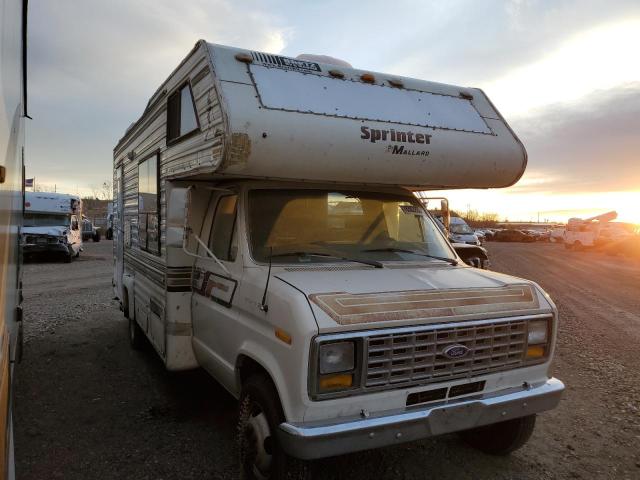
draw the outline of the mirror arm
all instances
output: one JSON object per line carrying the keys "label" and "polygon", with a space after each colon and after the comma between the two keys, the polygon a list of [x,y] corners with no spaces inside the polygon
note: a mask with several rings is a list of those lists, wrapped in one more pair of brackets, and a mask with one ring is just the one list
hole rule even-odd
{"label": "mirror arm", "polygon": [[188,210],[190,202],[190,193],[194,186],[192,185],[187,188],[187,196],[188,194],[187,204],[184,217],[183,237],[182,248],[185,254],[195,258],[206,258],[188,251],[187,247],[189,234],[193,235],[197,242],[203,247],[205,251],[217,264],[227,275],[232,276],[230,272],[222,262],[213,254],[208,247],[192,230],[188,225],[188,220],[189,214]]}
{"label": "mirror arm", "polygon": [[[193,236],[197,241],[204,249],[207,254],[224,270],[227,275],[231,276],[231,274],[224,264],[213,254],[205,243],[194,233],[192,233]],[[186,244],[185,246],[185,251],[186,249]]]}

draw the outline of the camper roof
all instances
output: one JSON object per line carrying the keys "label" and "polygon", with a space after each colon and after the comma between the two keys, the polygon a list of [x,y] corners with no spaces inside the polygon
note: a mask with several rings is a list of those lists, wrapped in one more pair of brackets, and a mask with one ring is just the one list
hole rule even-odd
{"label": "camper roof", "polygon": [[72,195],[59,193],[47,192],[25,192],[25,212],[52,213],[62,213],[69,214],[76,213],[80,202],[80,197]]}
{"label": "camper roof", "polygon": [[199,122],[200,136],[192,136],[183,146],[165,140],[156,147],[170,157],[197,148],[198,140],[207,145],[207,153],[195,155],[196,161],[182,162],[179,167],[166,169],[173,176],[201,175],[399,185],[414,189],[503,187],[514,184],[525,171],[526,153],[523,146],[482,90],[442,84],[393,75],[211,44],[200,41],[151,98],[143,115],[126,133],[114,150],[114,160],[138,155],[136,137],[141,138],[159,116],[163,115],[166,130],[166,103],[170,96],[189,83]]}

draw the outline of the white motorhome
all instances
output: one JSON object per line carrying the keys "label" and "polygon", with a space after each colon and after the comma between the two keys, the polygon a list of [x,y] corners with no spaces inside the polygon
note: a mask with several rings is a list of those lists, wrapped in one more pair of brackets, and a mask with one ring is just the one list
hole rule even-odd
{"label": "white motorhome", "polygon": [[43,192],[26,192],[24,206],[24,226],[22,230],[22,247],[24,256],[41,255],[59,256],[69,263],[74,258],[78,257],[82,249],[82,232],[80,223],[81,215],[81,199],[77,196],[59,193]]}
{"label": "white motorhome", "polygon": [[19,239],[22,222],[25,145],[25,123],[28,116],[27,105],[27,0],[0,0],[0,480],[15,479],[14,449],[12,412],[14,408],[13,381],[14,365],[21,360],[22,344],[22,282]]}
{"label": "white motorhome", "polygon": [[240,400],[239,443],[242,470],[247,478],[307,477],[307,460],[401,443],[451,432],[462,432],[465,439],[486,452],[503,455],[521,446],[532,432],[537,413],[556,407],[565,386],[549,374],[558,323],[557,310],[547,294],[532,282],[464,265],[412,191],[416,190],[503,187],[515,183],[525,171],[527,153],[483,91],[210,44],[201,40],[151,97],[142,116],[126,132],[114,149],[114,285],[128,321],[131,344],[137,348],[147,338],[170,371],[202,367]]}

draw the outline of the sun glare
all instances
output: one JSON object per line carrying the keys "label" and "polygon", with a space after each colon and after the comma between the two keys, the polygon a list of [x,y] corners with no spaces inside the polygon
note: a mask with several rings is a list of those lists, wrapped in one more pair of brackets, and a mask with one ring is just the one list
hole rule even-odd
{"label": "sun glare", "polygon": [[575,36],[559,48],[537,62],[515,70],[486,86],[486,91],[501,111],[508,116],[519,116],[539,107],[559,102],[572,102],[598,89],[607,89],[629,82],[639,81],[640,77],[640,62],[630,57],[629,46],[640,45],[640,18],[597,28]]}

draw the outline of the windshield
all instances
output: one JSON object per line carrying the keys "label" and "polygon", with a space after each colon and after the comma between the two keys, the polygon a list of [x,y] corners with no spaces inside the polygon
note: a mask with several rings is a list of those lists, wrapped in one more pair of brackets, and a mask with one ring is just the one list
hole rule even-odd
{"label": "windshield", "polygon": [[450,232],[456,234],[472,234],[475,232],[466,224],[453,224],[453,222],[450,226]]}
{"label": "windshield", "polygon": [[250,191],[248,209],[251,251],[255,260],[267,262],[271,253],[274,262],[329,262],[353,260],[386,261],[433,261],[424,257],[425,254],[450,259],[456,258],[443,236],[415,199],[411,197],[370,192],[314,190],[310,189],[289,190],[267,189]]}
{"label": "windshield", "polygon": [[23,224],[26,227],[39,227],[62,226],[67,226],[69,223],[69,219],[68,215],[51,213],[36,214],[32,213],[25,213]]}

